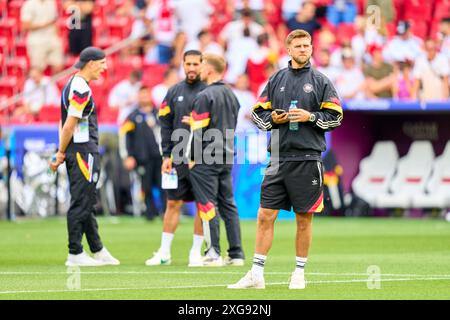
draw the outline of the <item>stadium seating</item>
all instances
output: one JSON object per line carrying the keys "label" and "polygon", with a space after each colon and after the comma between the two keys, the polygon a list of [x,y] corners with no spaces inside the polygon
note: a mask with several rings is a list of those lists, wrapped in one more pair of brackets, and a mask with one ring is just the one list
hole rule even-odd
{"label": "stadium seating", "polygon": [[434,161],[433,172],[426,186],[426,193],[418,194],[413,197],[412,206],[415,208],[446,208],[450,207],[450,141],[448,141],[443,153]]}
{"label": "stadium seating", "polygon": [[360,163],[360,170],[358,176],[353,180],[352,187],[355,194],[370,204],[372,207],[375,206],[375,201],[378,195],[383,194],[388,192],[388,189],[394,175],[398,159],[398,152],[395,143],[391,141],[380,141],[375,144],[370,155],[362,160]]}
{"label": "stadium seating", "polygon": [[431,142],[427,141],[415,141],[412,144],[407,154],[399,160],[397,172],[390,187],[390,193],[387,193],[378,195],[375,201],[375,207],[382,208],[401,208],[406,209],[411,208],[413,197],[424,192],[426,184],[432,170],[434,157],[434,151]]}

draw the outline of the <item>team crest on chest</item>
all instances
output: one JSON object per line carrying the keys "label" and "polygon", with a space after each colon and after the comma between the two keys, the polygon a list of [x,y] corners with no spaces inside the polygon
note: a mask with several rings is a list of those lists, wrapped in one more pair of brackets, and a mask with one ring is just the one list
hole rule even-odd
{"label": "team crest on chest", "polygon": [[312,84],[308,83],[306,83],[303,87],[304,92],[309,93],[313,91],[313,87]]}
{"label": "team crest on chest", "polygon": [[177,102],[182,102],[184,100],[184,96],[178,96],[177,100],[179,101]]}

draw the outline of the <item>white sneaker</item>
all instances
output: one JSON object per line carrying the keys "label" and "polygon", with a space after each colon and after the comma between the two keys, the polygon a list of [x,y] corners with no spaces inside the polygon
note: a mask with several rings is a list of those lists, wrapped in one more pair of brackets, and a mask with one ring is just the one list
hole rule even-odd
{"label": "white sneaker", "polygon": [[306,281],[304,275],[304,273],[293,272],[291,276],[290,282],[289,285],[289,289],[305,289],[306,285]]}
{"label": "white sneaker", "polygon": [[251,271],[249,271],[244,277],[240,279],[237,283],[227,286],[228,289],[265,289],[265,281],[263,276],[259,279],[258,279],[254,277]]}
{"label": "white sneaker", "polygon": [[212,267],[220,267],[224,266],[223,259],[221,256],[214,258],[209,256],[205,256],[203,259],[203,266]]}
{"label": "white sneaker", "polygon": [[149,259],[145,262],[145,265],[150,266],[166,265],[170,265],[171,263],[171,256],[164,256],[160,253],[159,249],[158,251],[154,253],[153,257]]}
{"label": "white sneaker", "polygon": [[238,258],[230,258],[228,255],[224,260],[224,264],[228,266],[244,266],[244,259]]}
{"label": "white sneaker", "polygon": [[120,261],[113,257],[105,247],[103,247],[101,251],[94,253],[93,258],[98,261],[102,263],[104,265],[120,265]]}
{"label": "white sneaker", "polygon": [[189,256],[189,262],[188,267],[200,267],[204,266],[203,263],[203,258],[200,253],[195,253],[191,252]]}
{"label": "white sneaker", "polygon": [[96,260],[91,257],[85,252],[84,251],[81,253],[76,255],[72,254],[69,254],[65,264],[68,267],[92,267],[105,265],[101,262]]}

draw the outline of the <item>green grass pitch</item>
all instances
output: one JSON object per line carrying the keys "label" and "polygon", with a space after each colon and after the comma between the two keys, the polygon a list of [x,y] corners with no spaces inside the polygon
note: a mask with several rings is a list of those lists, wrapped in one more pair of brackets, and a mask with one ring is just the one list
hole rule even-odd
{"label": "green grass pitch", "polygon": [[[19,221],[12,223],[0,221],[0,299],[174,299],[178,300],[227,299],[416,299],[450,299],[450,223],[443,220],[412,220],[393,218],[385,219],[316,217],[314,221],[314,236],[306,271],[308,285],[305,290],[295,291],[287,289],[289,277],[295,265],[294,239],[295,233],[295,221],[280,220],[276,222],[274,243],[266,263],[265,274],[266,290],[228,290],[225,285],[233,283],[246,273],[251,265],[255,236],[256,221],[242,221],[243,243],[247,258],[245,267],[187,268],[188,253],[192,242],[192,219],[183,218],[173,241],[172,256],[172,266],[146,267],[144,262],[159,245],[162,226],[162,221],[146,222],[141,219],[124,217],[120,218],[99,218],[99,224],[103,241],[112,254],[121,260],[121,267],[82,268],[79,274],[68,271],[64,264],[67,244],[66,223],[63,218],[55,218]],[[224,254],[227,247],[225,233],[222,225],[222,249]],[[378,275],[371,273],[378,269],[382,272]]]}

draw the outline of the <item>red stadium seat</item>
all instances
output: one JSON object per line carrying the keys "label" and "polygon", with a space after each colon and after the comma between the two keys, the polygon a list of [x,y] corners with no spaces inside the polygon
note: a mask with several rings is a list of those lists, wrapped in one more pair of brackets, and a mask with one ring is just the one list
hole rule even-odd
{"label": "red stadium seat", "polygon": [[132,24],[129,18],[127,17],[116,17],[113,19],[108,20],[107,25],[109,29],[109,35],[113,37],[117,37],[121,39],[128,37],[131,31],[131,24]]}
{"label": "red stadium seat", "polygon": [[355,25],[351,23],[341,23],[336,27],[337,33],[336,37],[341,41],[343,40],[341,39],[346,39],[351,40],[354,35],[356,34]]}
{"label": "red stadium seat", "polygon": [[13,58],[12,58],[6,63],[7,75],[12,76],[14,76],[20,79],[25,77],[29,67],[28,61],[26,57],[15,57]]}
{"label": "red stadium seat", "polygon": [[156,85],[160,83],[164,80],[164,73],[167,69],[169,65],[161,64],[146,64],[143,68],[143,72],[142,83],[150,88],[152,88]]}
{"label": "red stadium seat", "polygon": [[12,50],[12,48],[10,47],[8,39],[5,37],[0,37],[0,54],[7,56],[10,54],[10,50]]}
{"label": "red stadium seat", "polygon": [[427,21],[431,20],[432,10],[432,1],[409,0],[404,0],[404,19],[407,20]]}
{"label": "red stadium seat", "polygon": [[25,39],[23,39],[16,43],[15,48],[15,55],[18,57],[27,57],[27,48],[26,44]]}
{"label": "red stadium seat", "polygon": [[8,18],[0,21],[0,37],[6,37],[8,40],[10,47],[15,41],[15,37],[17,33],[17,28],[15,20],[10,18]]}
{"label": "red stadium seat", "polygon": [[450,0],[437,0],[435,4],[435,7],[433,16],[433,20],[438,21],[439,21],[443,18],[448,17],[450,16]]}
{"label": "red stadium seat", "polygon": [[425,39],[428,35],[428,23],[424,21],[411,21],[411,30],[414,35],[423,39]]}
{"label": "red stadium seat", "polygon": [[19,82],[17,78],[13,76],[5,76],[1,78],[0,79],[0,95],[10,97],[17,93],[18,93],[19,87]]}
{"label": "red stadium seat", "polygon": [[118,113],[118,109],[113,109],[106,106],[104,106],[101,110],[99,114],[98,121],[101,123],[114,123],[114,125],[117,121]]}
{"label": "red stadium seat", "polygon": [[37,116],[37,121],[41,122],[50,123],[56,123],[60,121],[60,107],[58,106],[43,106],[39,112]]}
{"label": "red stadium seat", "polygon": [[121,39],[117,37],[103,37],[105,38],[94,39],[95,43],[95,46],[99,47],[102,49],[106,49],[119,42]]}
{"label": "red stadium seat", "polygon": [[16,25],[18,29],[17,28],[18,32],[21,28],[20,27],[20,20],[21,8],[24,2],[23,0],[13,0],[8,3],[8,17],[15,20]]}

